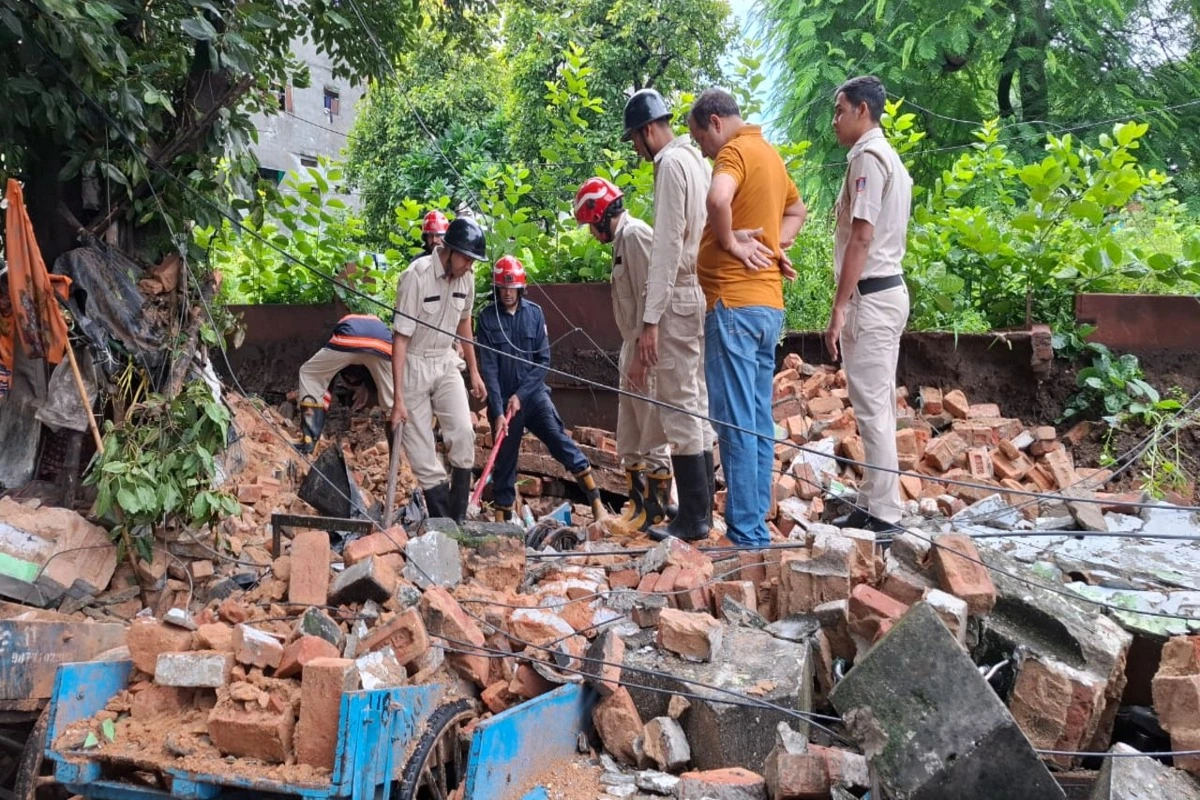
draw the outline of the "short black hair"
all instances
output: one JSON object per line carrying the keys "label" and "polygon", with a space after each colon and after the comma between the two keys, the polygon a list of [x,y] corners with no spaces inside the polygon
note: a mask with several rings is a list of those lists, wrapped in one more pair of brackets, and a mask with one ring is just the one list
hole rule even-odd
{"label": "short black hair", "polygon": [[707,130],[709,126],[709,118],[714,115],[722,118],[737,117],[741,116],[739,107],[735,99],[729,92],[716,88],[711,88],[701,93],[696,99],[690,112],[690,116],[701,130]]}
{"label": "short black hair", "polygon": [[886,103],[886,89],[878,77],[868,75],[851,78],[842,84],[835,93],[835,98],[838,93],[844,94],[848,102],[855,107],[865,102],[872,120],[876,122],[880,121]]}

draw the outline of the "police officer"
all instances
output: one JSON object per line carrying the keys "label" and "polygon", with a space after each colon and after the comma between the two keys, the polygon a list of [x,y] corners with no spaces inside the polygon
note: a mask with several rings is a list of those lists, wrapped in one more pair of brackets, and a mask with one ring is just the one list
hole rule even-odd
{"label": "police officer", "polygon": [[[618,363],[621,389],[653,397],[656,379],[641,365],[638,348],[642,325],[653,235],[652,228],[624,210],[622,191],[604,178],[594,177],[584,182],[577,193],[574,205],[575,218],[581,224],[586,224],[594,237],[602,243],[611,243],[613,252],[612,299],[614,316],[623,341]],[[626,527],[644,531],[666,520],[670,500],[671,476],[667,438],[662,426],[659,406],[622,394],[619,398],[616,438],[618,451],[626,473],[629,501],[619,520]]]}
{"label": "police officer", "polygon": [[442,245],[446,233],[449,227],[449,222],[444,214],[437,210],[431,210],[425,215],[422,225],[422,242],[426,256],[431,254],[434,248]]}
{"label": "police officer", "polygon": [[566,432],[544,381],[550,357],[550,348],[544,314],[537,304],[524,298],[526,275],[522,263],[513,256],[504,256],[496,262],[493,271],[494,301],[482,310],[476,320],[476,339],[483,347],[480,351],[481,370],[487,391],[489,417],[496,434],[509,414],[508,430],[496,458],[493,474],[493,495],[498,521],[511,520],[514,507],[518,457],[523,433],[526,428],[545,443],[553,457],[572,473],[588,498],[595,520],[603,519],[605,513],[589,462]]}
{"label": "police officer", "polygon": [[839,144],[850,149],[846,176],[836,204],[835,265],[837,287],[825,340],[833,359],[842,356],[851,400],[862,437],[867,465],[862,488],[868,510],[857,510],[838,523],[848,527],[884,532],[894,529],[902,514],[897,472],[895,377],[901,336],[909,314],[909,295],[901,272],[912,199],[912,179],[879,127],[886,96],[884,87],[877,77],[865,76],[849,80],[836,91],[833,125]]}
{"label": "police officer", "polygon": [[393,378],[390,366],[392,355],[392,335],[387,326],[375,316],[350,314],[339,320],[328,343],[301,366],[299,377],[302,440],[299,448],[305,455],[312,452],[324,426],[331,399],[328,389],[331,381],[340,373],[344,381],[354,389],[353,411],[367,407],[369,393],[366,376],[358,373],[366,372],[374,383],[379,404],[390,411],[393,404]]}
{"label": "police officer", "polygon": [[659,539],[671,536],[692,541],[706,538],[712,525],[712,501],[715,490],[712,447],[715,436],[707,421],[708,403],[704,372],[704,333],[705,299],[697,279],[696,260],[706,219],[706,200],[712,168],[697,149],[675,135],[670,124],[671,115],[662,96],[651,88],[634,93],[624,108],[624,140],[631,141],[639,156],[654,163],[654,221],[650,265],[639,345],[640,362],[648,369],[656,369],[656,398],[684,411],[661,410],[661,418],[670,446],[679,499],[678,515],[664,528],[651,528],[651,538]]}
{"label": "police officer", "polygon": [[[472,396],[482,401],[487,393],[478,369],[472,339],[471,316],[474,295],[473,264],[486,258],[485,235],[473,220],[458,218],[449,225],[442,245],[411,263],[401,276],[398,285],[393,340],[392,363],[395,384],[402,388],[392,409],[391,425],[404,424],[402,441],[416,480],[423,490],[429,514],[461,520],[465,516],[470,490],[474,453],[474,436],[466,388],[458,368],[453,335],[462,337]],[[447,451],[452,473],[449,483],[435,446],[432,418],[436,415]]]}

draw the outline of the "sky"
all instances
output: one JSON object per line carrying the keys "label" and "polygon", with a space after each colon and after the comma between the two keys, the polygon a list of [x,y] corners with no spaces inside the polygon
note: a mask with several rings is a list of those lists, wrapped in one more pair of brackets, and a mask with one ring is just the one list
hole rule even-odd
{"label": "sky", "polygon": [[[754,33],[752,21],[756,0],[727,0],[733,14],[741,24],[743,34],[749,36]],[[758,92],[769,114],[770,103],[776,83],[775,76],[777,72],[773,65],[764,61],[764,81],[760,86]],[[755,115],[748,120],[755,123],[762,123],[761,115]]]}

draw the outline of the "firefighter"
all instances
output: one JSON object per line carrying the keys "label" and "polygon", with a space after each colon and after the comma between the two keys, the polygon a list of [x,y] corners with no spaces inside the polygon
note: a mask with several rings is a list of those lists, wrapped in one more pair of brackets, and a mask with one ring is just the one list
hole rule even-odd
{"label": "firefighter", "polygon": [[[414,475],[423,490],[430,516],[464,519],[468,502],[474,457],[474,435],[466,386],[457,366],[458,357],[454,349],[455,335],[462,338],[471,396],[483,401],[487,392],[478,369],[472,338],[471,315],[474,297],[473,264],[486,258],[484,233],[474,221],[460,217],[449,225],[442,245],[412,262],[399,279],[393,329],[392,368],[395,385],[402,388],[393,405],[391,425],[404,424],[402,440]],[[450,481],[436,451],[433,421],[436,416],[448,454],[451,473]]]}
{"label": "firefighter", "polygon": [[497,261],[493,270],[493,302],[482,310],[476,320],[476,338],[483,347],[480,351],[481,370],[487,391],[488,413],[496,436],[509,415],[506,436],[497,454],[493,474],[493,497],[498,522],[512,519],[516,496],[515,489],[518,459],[523,432],[526,428],[545,444],[554,458],[572,473],[589,501],[595,520],[604,519],[605,513],[590,464],[566,430],[551,399],[545,377],[550,358],[550,347],[544,315],[539,305],[525,298],[526,276],[522,263],[514,256],[504,256]]}
{"label": "firefighter", "polygon": [[422,239],[425,255],[431,254],[435,248],[441,246],[450,223],[442,212],[435,210],[431,210],[424,216],[422,227]]}
{"label": "firefighter", "polygon": [[661,410],[661,420],[671,448],[671,457],[679,499],[678,513],[665,528],[650,528],[650,538],[661,539],[670,536],[691,541],[707,538],[712,525],[712,502],[715,489],[712,446],[715,436],[708,421],[708,401],[704,370],[704,339],[705,299],[697,278],[697,257],[706,220],[706,201],[712,170],[700,152],[684,138],[677,138],[671,126],[671,113],[657,90],[644,89],[631,96],[624,109],[624,141],[631,141],[640,158],[654,163],[654,221],[650,263],[639,345],[640,361],[647,370],[655,369],[656,399],[681,410]]}
{"label": "firefighter", "polygon": [[[621,390],[649,396],[655,396],[655,378],[641,365],[638,348],[644,314],[646,281],[649,270],[653,233],[649,225],[624,210],[622,191],[604,178],[592,177],[578,189],[574,205],[575,218],[579,223],[588,225],[591,233],[599,242],[612,244],[613,266],[611,280],[614,317],[623,339],[618,365]],[[626,473],[629,501],[619,519],[623,525],[644,531],[664,521],[668,515],[672,478],[669,463],[669,448],[657,405],[622,394],[619,398],[616,436],[618,452]]]}
{"label": "firefighter", "polygon": [[360,411],[369,403],[369,381],[374,383],[379,405],[390,412],[393,404],[393,377],[389,366],[392,356],[392,336],[387,325],[373,315],[350,314],[339,320],[328,343],[301,366],[299,377],[299,388],[302,438],[299,451],[306,454],[312,453],[323,429],[331,400],[330,383],[338,374],[354,393],[352,411]]}

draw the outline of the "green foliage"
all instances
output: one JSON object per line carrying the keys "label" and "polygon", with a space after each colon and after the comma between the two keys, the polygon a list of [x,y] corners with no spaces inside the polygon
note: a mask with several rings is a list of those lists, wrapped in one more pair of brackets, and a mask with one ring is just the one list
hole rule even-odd
{"label": "green foliage", "polygon": [[[1095,147],[1068,135],[1047,135],[1043,159],[1021,165],[1000,141],[998,124],[993,120],[975,132],[977,144],[945,170],[915,208],[910,226],[906,272],[913,295],[913,326],[920,328],[944,328],[974,311],[989,328],[999,329],[1042,320],[1063,331],[1073,325],[1073,300],[1075,293],[1148,290],[1194,292],[1200,284],[1200,236],[1194,230],[1183,240],[1178,217],[1164,224],[1182,239],[1177,256],[1160,248],[1162,243],[1128,222],[1136,218],[1144,199],[1161,197],[1170,190],[1166,175],[1140,166],[1135,153],[1149,126],[1144,123],[1121,123],[1099,138]],[[1179,207],[1155,200],[1160,211],[1177,211]],[[898,131],[891,126],[889,136],[896,138]]]}
{"label": "green foliage", "polygon": [[1080,391],[1068,400],[1062,419],[1066,420],[1089,415],[1099,415],[1111,428],[1119,427],[1128,415],[1147,421],[1155,415],[1179,410],[1183,405],[1176,399],[1162,399],[1158,391],[1145,381],[1137,356],[1130,354],[1115,355],[1106,346],[1096,343],[1087,343],[1086,348],[1092,355],[1091,365],[1078,371],[1076,384]]}
{"label": "green foliage", "polygon": [[227,492],[214,488],[218,473],[216,455],[226,447],[230,418],[227,408],[212,396],[211,388],[202,381],[193,381],[171,401],[153,394],[142,403],[130,408],[123,423],[117,427],[110,421],[105,424],[104,450],[95,457],[84,483],[97,486],[96,515],[116,517],[114,536],[125,543],[130,536],[139,555],[148,561],[152,556],[152,533],[159,525],[178,524],[197,529],[241,512],[237,499]]}

